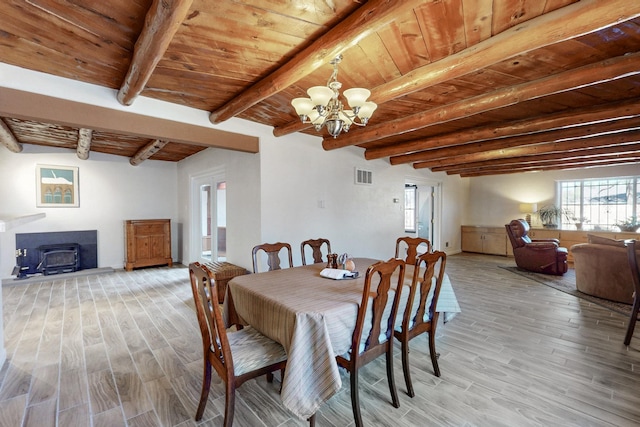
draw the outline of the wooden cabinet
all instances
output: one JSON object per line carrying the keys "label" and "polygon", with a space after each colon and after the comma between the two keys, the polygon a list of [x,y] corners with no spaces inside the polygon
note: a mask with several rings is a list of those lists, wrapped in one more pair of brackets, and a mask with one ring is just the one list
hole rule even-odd
{"label": "wooden cabinet", "polygon": [[156,219],[152,220],[126,220],[124,225],[125,229],[125,270],[130,271],[135,268],[159,265],[172,265],[171,248],[171,228],[169,219]]}
{"label": "wooden cabinet", "polygon": [[462,251],[469,252],[473,252],[507,256],[507,239],[505,227],[462,226]]}
{"label": "wooden cabinet", "polygon": [[[513,250],[504,227],[482,226],[465,226],[461,226],[462,238],[462,251],[467,252],[474,252],[488,254],[513,256]],[[529,231],[528,235],[532,240],[541,239],[549,239],[554,238],[560,241],[559,245],[568,249],[568,261],[573,263],[573,257],[570,248],[575,244],[588,242],[588,234],[601,236],[607,238],[620,240],[625,239],[640,239],[640,233],[595,231],[550,229],[536,228]]]}
{"label": "wooden cabinet", "polygon": [[640,240],[640,233],[636,232],[616,232],[615,235],[615,239],[620,240],[624,240],[631,239]]}
{"label": "wooden cabinet", "polygon": [[570,230],[560,230],[560,246],[568,248],[568,262],[573,262],[573,258],[571,250],[571,247],[576,244],[588,242],[588,235],[595,235],[611,239],[619,240],[630,239],[640,239],[640,234],[636,233],[620,232],[592,231]]}
{"label": "wooden cabinet", "polygon": [[589,240],[587,236],[588,232],[584,231],[572,231],[562,231],[560,234],[560,246],[567,248],[568,252],[568,256],[567,258],[568,262],[573,262],[572,254],[570,249],[573,245],[581,243],[585,243]]}
{"label": "wooden cabinet", "polygon": [[560,230],[556,229],[531,229],[528,234],[531,239],[536,239],[540,240],[549,239],[560,239]]}

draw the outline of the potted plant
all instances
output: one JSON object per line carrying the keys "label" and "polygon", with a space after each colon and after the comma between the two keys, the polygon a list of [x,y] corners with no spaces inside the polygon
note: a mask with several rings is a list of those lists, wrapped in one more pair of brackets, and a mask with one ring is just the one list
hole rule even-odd
{"label": "potted plant", "polygon": [[632,216],[627,219],[623,221],[618,221],[615,225],[623,232],[636,232],[640,227],[640,223],[637,218],[638,217]]}
{"label": "potted plant", "polygon": [[576,230],[582,230],[584,224],[590,222],[588,221],[590,220],[585,217],[578,217],[572,216],[570,219],[573,221],[576,227]]}
{"label": "potted plant", "polygon": [[557,228],[562,216],[568,217],[566,211],[555,205],[547,205],[539,209],[537,213],[542,223],[544,228]]}

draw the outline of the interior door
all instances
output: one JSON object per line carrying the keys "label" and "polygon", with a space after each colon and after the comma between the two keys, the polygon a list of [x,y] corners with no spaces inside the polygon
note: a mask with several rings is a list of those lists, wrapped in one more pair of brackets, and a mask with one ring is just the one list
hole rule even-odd
{"label": "interior door", "polygon": [[426,238],[432,243],[432,247],[437,250],[444,250],[440,246],[440,228],[441,190],[441,186],[439,182],[417,178],[407,178],[405,181],[405,189],[409,186],[415,186],[416,190],[415,211],[415,233],[416,237]]}
{"label": "interior door", "polygon": [[423,186],[418,186],[417,191],[417,233],[418,237],[427,239],[432,243],[434,240],[433,226],[434,210],[434,204],[435,186],[425,185]]}
{"label": "interior door", "polygon": [[212,213],[213,201],[211,195],[211,185],[208,183],[204,183],[199,186],[199,204],[198,208],[199,212],[198,230],[199,244],[199,256],[201,261],[210,262],[212,259]]}

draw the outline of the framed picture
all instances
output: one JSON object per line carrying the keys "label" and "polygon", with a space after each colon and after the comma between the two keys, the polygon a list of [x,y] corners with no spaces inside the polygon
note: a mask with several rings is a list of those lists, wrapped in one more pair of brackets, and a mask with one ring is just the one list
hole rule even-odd
{"label": "framed picture", "polygon": [[36,181],[37,207],[79,207],[79,192],[78,167],[47,165],[36,165]]}

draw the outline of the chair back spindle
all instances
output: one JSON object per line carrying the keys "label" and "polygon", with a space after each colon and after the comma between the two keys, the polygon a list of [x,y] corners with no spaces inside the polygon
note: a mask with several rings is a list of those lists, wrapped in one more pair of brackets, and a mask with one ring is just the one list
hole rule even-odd
{"label": "chair back spindle", "polygon": [[267,255],[267,259],[268,271],[277,270],[281,269],[280,262],[281,264],[280,255],[281,250],[286,250],[288,262],[288,268],[293,267],[292,254],[291,246],[287,243],[278,242],[272,244],[266,243],[255,246],[252,250],[253,266],[253,272],[258,273],[259,256],[260,251],[264,251]]}
{"label": "chair back spindle", "polygon": [[[423,324],[432,322],[437,323],[438,314],[436,311],[436,307],[440,292],[444,275],[446,263],[446,253],[439,251],[422,255],[416,259],[411,289],[403,321],[403,327],[412,328],[421,328]],[[414,300],[418,302],[417,310],[413,310],[413,304]]]}
{"label": "chair back spindle", "polygon": [[[431,252],[431,244],[429,240],[423,238],[403,237],[397,238],[396,245],[395,258],[404,258],[405,263],[411,265],[415,264],[418,253],[418,248],[422,245],[425,249],[422,253],[427,253]],[[401,253],[404,248],[406,253],[405,256],[403,257]]]}
{"label": "chair back spindle", "polygon": [[[350,375],[352,408],[356,427],[363,426],[360,410],[358,384],[358,370],[381,355],[386,354],[387,377],[393,405],[396,409],[400,405],[396,390],[393,372],[393,342],[392,338],[394,325],[400,301],[406,265],[402,259],[391,259],[386,262],[379,262],[370,266],[366,272],[361,302],[357,314],[356,324],[352,338],[351,351],[346,355],[340,355],[336,357],[338,365],[348,370]],[[389,299],[392,291],[393,299]]]}
{"label": "chair back spindle", "polygon": [[306,255],[305,250],[306,246],[312,247],[312,255],[314,263],[320,263],[324,261],[322,253],[322,246],[325,245],[327,249],[327,254],[331,253],[331,249],[330,240],[323,238],[313,239],[306,240],[301,243],[301,251],[302,265],[306,265]]}
{"label": "chair back spindle", "polygon": [[[279,370],[283,371],[286,364],[286,354],[282,346],[259,333],[258,331],[250,327],[228,334],[217,301],[216,283],[211,279],[211,273],[206,266],[196,262],[189,265],[189,273],[199,327],[201,331],[203,347],[203,379],[200,399],[196,412],[195,421],[201,420],[208,400],[213,368],[225,384],[226,397],[223,426],[229,427],[233,425],[235,401],[235,390],[248,380],[266,374],[269,381],[273,378],[272,372]],[[238,363],[234,364],[234,352],[237,356]]]}
{"label": "chair back spindle", "polygon": [[424,333],[428,333],[429,348],[434,374],[439,377],[440,373],[435,345],[435,337],[439,314],[436,310],[444,276],[446,264],[446,253],[439,251],[435,251],[431,253],[426,253],[419,256],[416,260],[409,295],[403,316],[401,327],[394,330],[394,335],[401,343],[403,369],[408,396],[414,397],[415,393],[413,389],[410,372],[409,355],[409,341],[414,338]]}

